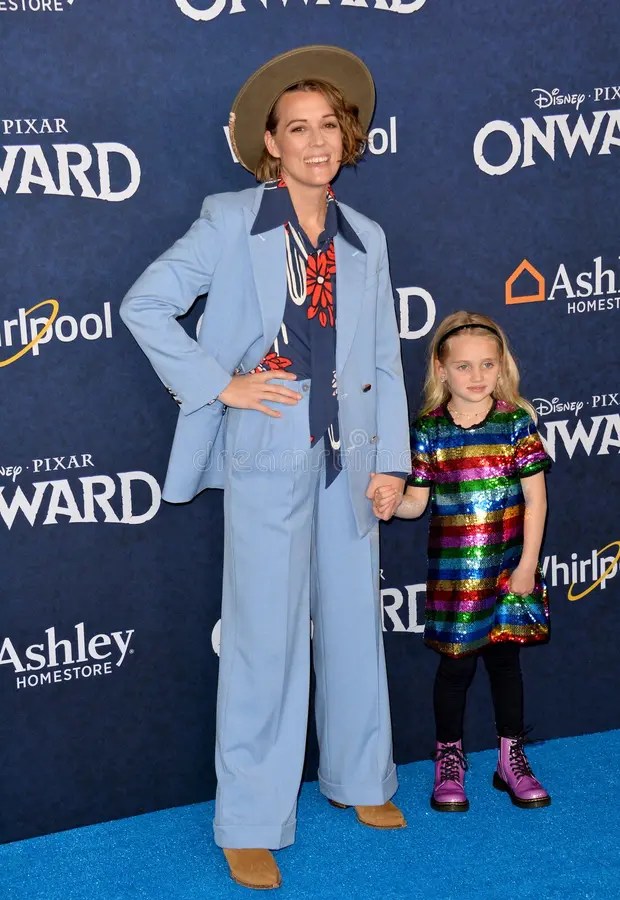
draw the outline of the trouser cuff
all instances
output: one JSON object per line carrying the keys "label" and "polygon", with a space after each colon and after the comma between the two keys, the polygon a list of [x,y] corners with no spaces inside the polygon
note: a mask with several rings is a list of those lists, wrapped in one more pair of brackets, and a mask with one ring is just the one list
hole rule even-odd
{"label": "trouser cuff", "polygon": [[330,782],[323,778],[319,772],[319,784],[320,790],[327,798],[349,806],[360,805],[381,805],[393,796],[398,787],[396,768],[394,763],[383,782],[368,782],[339,784]]}
{"label": "trouser cuff", "polygon": [[283,826],[277,825],[220,825],[214,824],[214,837],[216,845],[223,848],[231,849],[264,848],[274,850],[283,848],[292,844],[295,838],[296,820]]}

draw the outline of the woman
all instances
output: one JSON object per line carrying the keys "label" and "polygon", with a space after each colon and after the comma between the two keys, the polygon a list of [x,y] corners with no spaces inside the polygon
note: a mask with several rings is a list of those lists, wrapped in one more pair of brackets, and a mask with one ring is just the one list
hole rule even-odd
{"label": "woman", "polygon": [[[234,101],[230,122],[231,139],[240,162],[263,182],[258,188],[207,197],[200,217],[184,237],[147,269],[125,298],[120,313],[181,408],[163,496],[170,502],[186,502],[206,487],[225,487],[225,544],[216,753],[218,784],[214,831],[236,881],[250,887],[278,887],[281,875],[270,851],[294,842],[297,797],[304,755],[309,688],[310,620],[312,616],[320,790],[337,807],[355,806],[358,820],[373,827],[404,827],[404,817],[389,799],[396,789],[380,617],[378,569],[378,524],[369,499],[380,486],[396,487],[396,507],[409,469],[407,411],[385,239],[378,225],[336,201],[330,186],[341,165],[354,164],[361,156],[374,105],[374,87],[369,71],[358,57],[337,47],[309,46],[275,57],[250,77]],[[176,321],[200,294],[209,293],[198,341],[193,341]]]}

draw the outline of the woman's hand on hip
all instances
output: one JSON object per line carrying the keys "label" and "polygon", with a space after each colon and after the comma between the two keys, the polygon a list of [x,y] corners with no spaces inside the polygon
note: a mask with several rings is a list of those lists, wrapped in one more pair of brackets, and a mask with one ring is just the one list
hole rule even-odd
{"label": "woman's hand on hip", "polygon": [[301,398],[301,393],[283,386],[270,383],[273,378],[295,381],[296,375],[283,371],[273,372],[269,371],[233,376],[231,381],[223,391],[218,395],[218,399],[228,407],[257,410],[271,417],[281,417],[281,413],[265,405],[264,401],[289,405],[295,405]]}

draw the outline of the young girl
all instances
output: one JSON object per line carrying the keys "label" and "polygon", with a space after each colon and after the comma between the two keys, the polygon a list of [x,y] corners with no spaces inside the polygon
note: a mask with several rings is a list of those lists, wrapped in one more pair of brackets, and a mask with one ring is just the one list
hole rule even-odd
{"label": "young girl", "polygon": [[[403,519],[422,516],[431,493],[431,515],[428,551],[429,561],[424,641],[441,654],[433,690],[436,727],[435,781],[430,805],[437,811],[466,811],[469,806],[464,787],[466,761],[462,748],[463,718],[467,693],[481,655],[490,679],[499,744],[499,758],[492,785],[508,794],[515,805],[528,808],[548,805],[551,797],[534,776],[524,751],[523,691],[519,657],[521,645],[548,640],[548,595],[538,563],[546,512],[545,472],[550,462],[535,427],[533,407],[518,394],[519,374],[502,329],[486,316],[458,311],[441,322],[432,341],[422,413],[412,427],[412,477],[395,515]],[[378,515],[392,497],[389,487],[375,491],[375,507]]]}

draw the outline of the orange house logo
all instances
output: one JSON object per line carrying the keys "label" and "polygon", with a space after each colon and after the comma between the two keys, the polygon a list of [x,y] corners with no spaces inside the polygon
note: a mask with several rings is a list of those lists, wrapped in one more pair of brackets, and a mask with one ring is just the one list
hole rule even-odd
{"label": "orange house logo", "polygon": [[545,283],[545,278],[528,260],[524,259],[507,280],[505,286],[505,304],[517,304],[542,301],[546,300]]}

